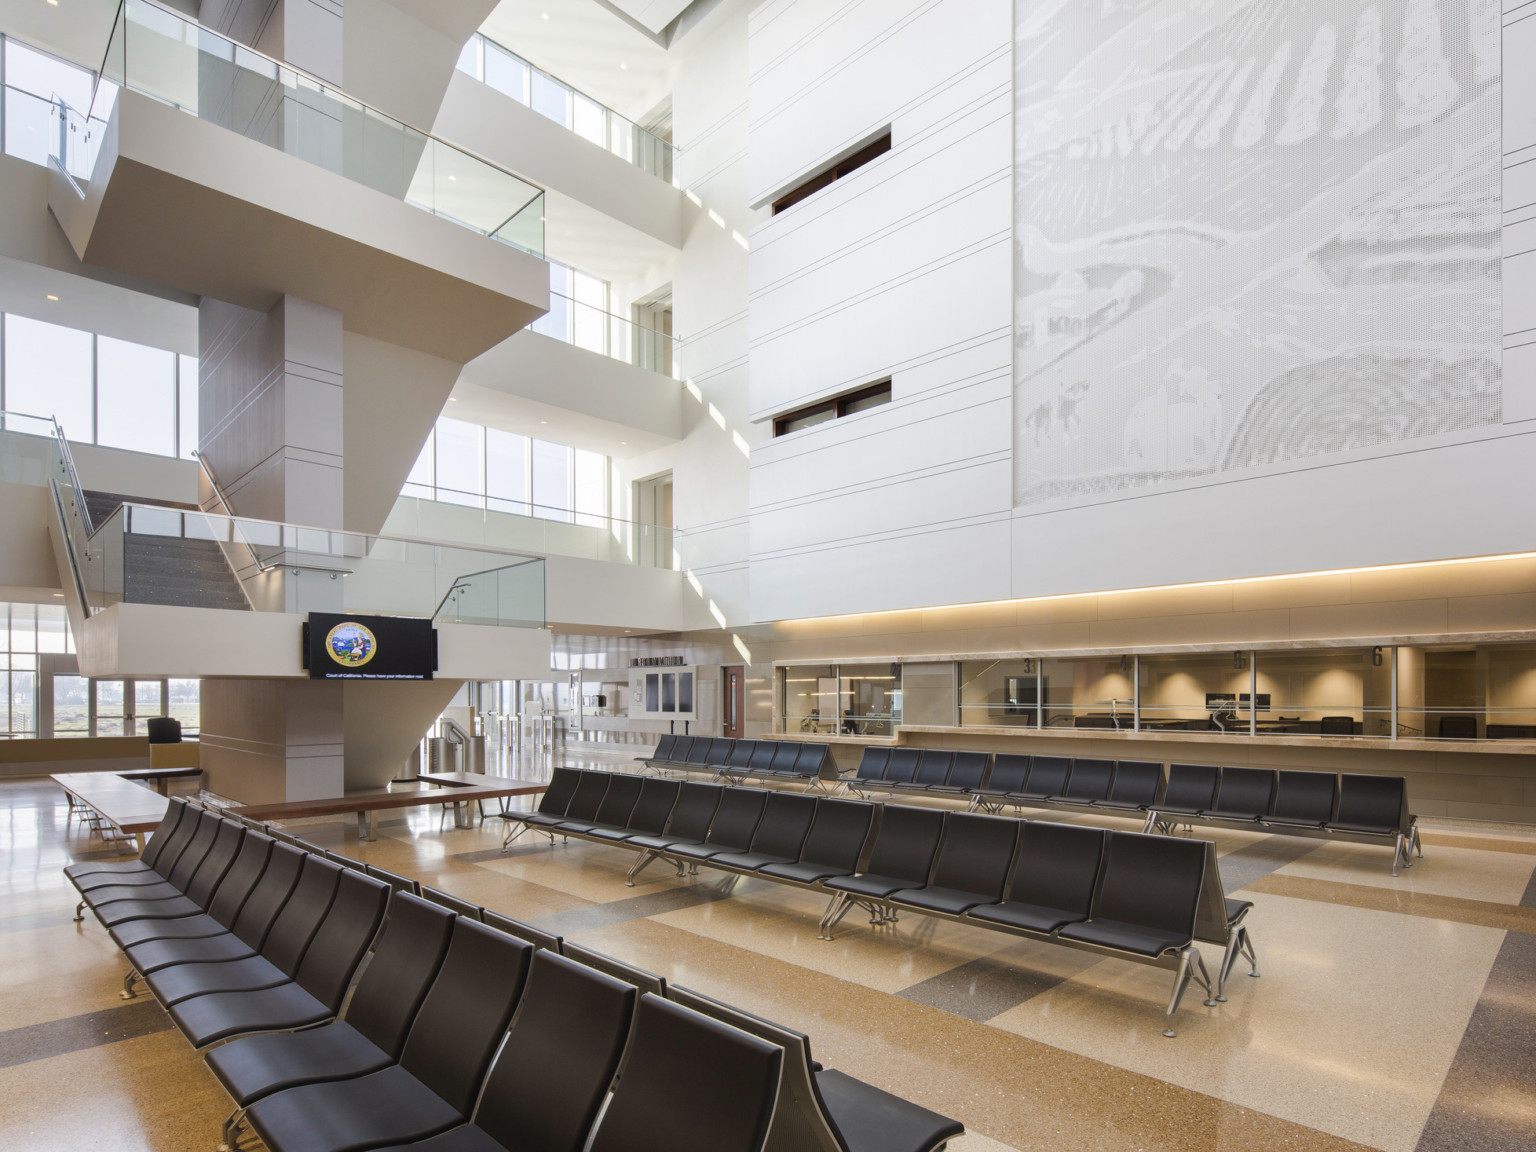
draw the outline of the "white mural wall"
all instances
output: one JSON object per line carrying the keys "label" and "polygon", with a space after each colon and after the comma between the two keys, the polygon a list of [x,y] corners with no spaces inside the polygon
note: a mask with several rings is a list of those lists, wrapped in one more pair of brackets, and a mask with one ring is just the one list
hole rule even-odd
{"label": "white mural wall", "polygon": [[1015,497],[1021,508],[1069,507],[1116,494],[1273,473],[1390,453],[1409,442],[1438,445],[1477,439],[1501,421],[1500,188],[1500,14],[1498,0],[1017,0],[1015,15]]}

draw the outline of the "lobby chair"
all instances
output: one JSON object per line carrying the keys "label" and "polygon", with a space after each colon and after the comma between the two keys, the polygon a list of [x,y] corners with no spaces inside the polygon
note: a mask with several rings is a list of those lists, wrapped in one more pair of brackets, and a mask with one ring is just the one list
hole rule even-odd
{"label": "lobby chair", "polygon": [[[305,1028],[333,1019],[340,1010],[348,988],[362,960],[380,931],[392,893],[387,884],[354,872],[341,873],[336,895],[323,921],[288,981],[262,989],[218,991],[187,998],[169,1009],[172,1020],[195,1047],[202,1048],[230,1036]],[[207,966],[228,968],[254,963],[250,960]]]}
{"label": "lobby chair", "polygon": [[83,894],[98,888],[157,885],[167,881],[189,848],[196,852],[189,863],[194,867],[211,847],[215,815],[183,803],[184,815],[168,838],[162,851],[150,867],[133,867],[141,861],[117,861],[128,867],[118,870],[83,873],[72,873],[66,869],[66,875],[76,889]]}
{"label": "lobby chair", "polygon": [[1157,803],[1162,784],[1162,764],[1155,762],[1129,761],[1118,761],[1116,766],[1108,797],[1093,802],[1094,807],[1126,812],[1145,811]]}
{"label": "lobby chair", "polygon": [[1213,805],[1199,814],[1203,818],[1254,824],[1270,812],[1276,786],[1276,774],[1274,770],[1243,767],[1223,767],[1218,788]]}
{"label": "lobby chair", "polygon": [[603,840],[619,843],[641,835],[659,835],[663,833],[677,801],[682,785],[677,780],[648,779],[643,781],[638,798],[622,828],[593,827],[587,834]]}
{"label": "lobby chair", "polygon": [[1101,868],[1107,831],[1074,825],[1032,821],[1023,823],[1019,848],[1006,898],[998,903],[973,907],[967,914],[969,918],[1047,936],[1068,924],[1085,921],[1089,915]]}
{"label": "lobby chair", "polygon": [[1356,722],[1352,716],[1323,716],[1319,722],[1319,734],[1324,736],[1337,735],[1351,736],[1356,734]]}
{"label": "lobby chair", "polygon": [[590,835],[597,830],[621,831],[625,829],[640,795],[644,781],[638,776],[614,774],[592,819],[587,821],[574,816],[553,826],[555,831],[572,831]]}
{"label": "lobby chair", "polygon": [[297,883],[262,942],[257,954],[239,960],[179,963],[144,975],[144,981],[164,1007],[170,1008],[189,998],[215,992],[253,990],[273,986],[291,979],[329,911],[342,876],[349,876],[359,883],[388,888],[361,876],[345,871],[318,856],[305,856]]}
{"label": "lobby chair", "polygon": [[562,946],[561,955],[605,975],[633,986],[640,993],[649,992],[659,996],[666,995],[666,981],[660,975],[623,962],[606,954],[581,946],[566,940]]}
{"label": "lobby chair", "polygon": [[1338,777],[1333,773],[1281,770],[1278,774],[1276,790],[1269,814],[1262,819],[1264,824],[1307,829],[1321,829],[1333,819],[1337,798]]}
{"label": "lobby chair", "polygon": [[85,893],[84,900],[107,927],[137,919],[175,919],[200,915],[206,912],[218,887],[236,859],[246,831],[237,823],[220,820],[215,828],[211,847],[189,866],[184,867],[193,853],[186,852],[169,880],[159,885],[98,889]]}
{"label": "lobby chair", "polygon": [[1031,762],[1029,774],[1022,788],[1008,795],[1008,799],[1015,804],[1033,801],[1045,801],[1060,795],[1064,791],[1071,769],[1071,760],[1065,757],[1047,756],[1033,756]]}
{"label": "lobby chair", "polygon": [[834,894],[822,919],[820,937],[830,940],[832,930],[851,907],[858,905],[869,911],[872,924],[884,924],[890,919],[883,905],[890,895],[900,890],[923,886],[927,883],[944,829],[945,812],[933,809],[886,805],[866,870],[858,875],[830,878],[823,885]]}
{"label": "lobby chair", "polygon": [[760,789],[727,788],[708,831],[700,842],[674,842],[667,850],[668,855],[683,858],[696,868],[697,863],[723,853],[747,851],[761,819],[768,794]]}
{"label": "lobby chair", "polygon": [[834,877],[852,875],[856,871],[875,818],[875,806],[867,803],[833,799],[817,800],[816,812],[797,860],[793,863],[769,863],[757,869],[760,874],[774,879],[805,886],[813,886]]}
{"label": "lobby chair", "polygon": [[1211,807],[1214,801],[1221,770],[1215,766],[1191,764],[1171,764],[1164,798],[1149,812],[1148,827],[1161,816],[1195,816]]}
{"label": "lobby chair", "polygon": [[1009,796],[1022,791],[1027,781],[1032,758],[1028,755],[1000,753],[994,757],[991,772],[984,785],[971,789],[975,805],[989,810],[1000,811]]}
{"label": "lobby chair", "polygon": [[883,747],[867,746],[863,750],[860,761],[853,776],[845,781],[846,786],[858,791],[861,784],[875,784],[883,779],[892,749]]}
{"label": "lobby chair", "polygon": [[589,1147],[591,1152],[762,1152],[778,1093],[783,1055],[779,1047],[689,1009],[648,994],[642,997],[615,1089]]}
{"label": "lobby chair", "polygon": [[419,1152],[582,1152],[622,1057],[639,994],[627,984],[545,950],[534,956],[522,1005],[486,1079],[472,1123],[409,1145],[391,1145]]}
{"label": "lobby chair", "polygon": [[564,818],[579,783],[584,774],[578,770],[562,767],[553,769],[549,786],[532,812],[506,810],[490,815],[504,821],[509,825],[501,846],[503,851],[529,827],[540,827],[549,823],[557,823]]}
{"label": "lobby chair", "polygon": [[954,752],[953,765],[946,780],[941,784],[929,785],[929,791],[940,794],[966,794],[981,786],[985,780],[990,758],[986,752]]}
{"label": "lobby chair", "polygon": [[716,855],[709,861],[714,865],[747,871],[755,870],[770,864],[789,864],[798,859],[816,814],[818,801],[813,797],[784,793],[774,793],[768,796],[760,822],[747,849],[739,852],[727,852]]}
{"label": "lobby chair", "polygon": [[398,1063],[356,1078],[296,1086],[255,1101],[246,1112],[246,1122],[272,1152],[323,1152],[411,1143],[463,1124],[472,1111],[482,1082],[521,998],[535,949],[531,945],[459,916],[455,921],[448,955],[411,1026]]}
{"label": "lobby chair", "polygon": [[242,1037],[210,1051],[204,1059],[237,1106],[224,1128],[225,1143],[233,1148],[244,1110],[258,1099],[298,1085],[363,1076],[397,1062],[410,1028],[446,958],[455,914],[407,893],[396,893],[390,900],[387,919],[370,963],[360,976],[343,1018],[305,1031]]}
{"label": "lobby chair", "polygon": [[1115,770],[1115,763],[1109,760],[1077,758],[1072,761],[1071,772],[1061,793],[1052,799],[1059,802],[1088,806],[1108,798]]}
{"label": "lobby chair", "polygon": [[422,898],[446,908],[460,916],[478,922],[483,921],[484,909],[470,901],[422,884],[420,892]]}
{"label": "lobby chair", "polygon": [[[170,845],[177,841],[177,830],[184,818],[199,811],[181,798],[171,798],[167,806],[165,816],[149,838],[141,856],[133,860],[99,861],[82,861],[70,864],[62,870],[71,881],[90,875],[111,873],[119,876],[154,871],[162,856]],[[189,824],[185,837],[179,842],[183,847],[195,828],[195,824]],[[174,861],[168,861],[166,865],[167,871]]]}
{"label": "lobby chair", "polygon": [[488,926],[531,944],[536,948],[551,950],[558,953],[562,950],[563,941],[561,937],[500,913],[485,910],[483,922]]}
{"label": "lobby chair", "polygon": [[1018,839],[1020,822],[1014,819],[987,815],[952,813],[946,816],[944,835],[929,881],[926,885],[896,891],[888,898],[893,905],[957,916],[976,906],[998,902],[1007,882]]}
{"label": "lobby chair", "polygon": [[1472,715],[1442,715],[1437,721],[1437,736],[1441,739],[1478,739],[1477,718]]}
{"label": "lobby chair", "polygon": [[636,835],[625,841],[629,845],[653,853],[663,851],[674,844],[702,842],[707,834],[726,789],[720,785],[688,782],[681,785],[679,795],[665,831],[654,835]]}
{"label": "lobby chair", "polygon": [[366,874],[387,884],[397,893],[403,892],[413,896],[420,896],[421,885],[418,880],[400,875],[368,863],[365,867]]}

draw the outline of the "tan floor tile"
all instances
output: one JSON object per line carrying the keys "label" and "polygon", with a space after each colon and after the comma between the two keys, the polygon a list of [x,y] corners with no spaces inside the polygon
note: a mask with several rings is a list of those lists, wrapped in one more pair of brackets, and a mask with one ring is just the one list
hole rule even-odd
{"label": "tan floor tile", "polygon": [[899,927],[871,928],[865,915],[855,908],[837,928],[834,941],[817,941],[818,922],[828,898],[801,890],[777,887],[728,900],[708,903],[656,916],[653,920],[750,951],[886,992],[894,992],[1009,945],[1010,939],[993,932],[914,915],[904,917]]}
{"label": "tan floor tile", "polygon": [[208,1069],[177,1032],[168,1031],[19,1065],[0,1072],[0,1152],[207,1152],[218,1143],[220,1125],[230,1109],[229,1099]]}
{"label": "tan floor tile", "polygon": [[972,1152],[999,1144],[1006,1148],[1068,1152],[1246,1152],[1258,1148],[1291,1152],[1343,1152],[1359,1147],[1335,1137],[1101,1062],[862,986],[857,976],[841,979],[644,919],[583,935],[583,943],[812,1036],[812,1055],[826,1064],[958,1120],[986,1135],[972,1146]]}
{"label": "tan floor tile", "polygon": [[1277,870],[1278,874],[1367,885],[1406,891],[1518,904],[1530,882],[1536,863],[1536,857],[1512,853],[1426,845],[1424,859],[1416,859],[1412,869],[1400,869],[1397,878],[1390,875],[1391,847],[1342,842],[1323,842],[1314,852]]}
{"label": "tan floor tile", "polygon": [[[1162,1011],[1171,987],[1171,973],[1110,959],[991,1021],[993,1026],[1391,1152],[1412,1151],[1505,934],[1486,928],[1445,923],[1426,933],[1422,923],[1391,915],[1261,894],[1249,919],[1259,954],[1261,979],[1247,979],[1239,966],[1228,986],[1229,1003],[1207,1010],[1193,985],[1177,1020],[1178,1039],[1162,1038]],[[1207,965],[1214,965],[1220,953],[1207,948]]]}

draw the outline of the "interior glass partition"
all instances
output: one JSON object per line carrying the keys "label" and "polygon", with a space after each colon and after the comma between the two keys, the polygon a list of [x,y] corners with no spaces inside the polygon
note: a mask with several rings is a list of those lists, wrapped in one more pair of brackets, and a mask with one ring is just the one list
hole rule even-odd
{"label": "interior glass partition", "polygon": [[251,50],[169,10],[147,3],[126,3],[120,6],[90,109],[65,108],[67,120],[60,138],[75,139],[78,114],[89,115],[85,134],[96,148],[120,85],[427,211],[541,257],[544,251],[544,191],[481,158],[409,126],[338,91],[319,80]]}
{"label": "interior glass partition", "polygon": [[1070,658],[1047,658],[1042,661],[1044,727],[1130,729],[1134,726],[1134,657],[1074,657]]}
{"label": "interior glass partition", "polygon": [[1250,687],[1249,653],[1144,654],[1139,657],[1140,723],[1141,730],[1162,731],[1213,731],[1247,735],[1250,729],[1247,705]]}
{"label": "interior glass partition", "polygon": [[1265,651],[1257,653],[1255,727],[1260,734],[1391,737],[1392,731],[1392,661],[1390,648],[1341,648],[1288,651]]}
{"label": "interior glass partition", "polygon": [[780,678],[784,731],[788,733],[859,736],[886,738],[893,736],[902,716],[902,685],[900,664],[790,666],[782,669]]}
{"label": "interior glass partition", "polygon": [[837,730],[838,700],[838,681],[835,667],[831,665],[807,665],[781,668],[781,695],[785,733],[822,734],[835,734]]}
{"label": "interior glass partition", "polygon": [[960,661],[959,715],[962,726],[997,726],[1034,728],[1040,726],[1039,689],[1041,675],[1040,662],[1032,658]]}

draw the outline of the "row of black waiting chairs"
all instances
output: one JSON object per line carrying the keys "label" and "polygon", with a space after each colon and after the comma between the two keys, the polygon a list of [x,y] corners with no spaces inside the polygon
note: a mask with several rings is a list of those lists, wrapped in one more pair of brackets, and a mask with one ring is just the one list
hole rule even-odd
{"label": "row of black waiting chairs", "polygon": [[736,739],[667,734],[662,736],[652,754],[638,759],[647,767],[709,772],[724,780],[737,780],[754,777],[801,782],[812,788],[823,780],[835,782],[837,775],[828,744],[819,742],[797,743],[784,741]]}
{"label": "row of black waiting chairs", "polygon": [[1413,853],[1423,856],[1416,818],[1408,811],[1405,779],[1392,776],[1184,764],[1170,764],[1166,778],[1159,762],[900,748],[866,747],[855,774],[844,781],[849,791],[969,798],[972,809],[998,813],[1008,807],[1059,808],[1127,815],[1144,814],[1146,831],[1170,830],[1179,825],[1252,825],[1276,833],[1394,844],[1393,875],[1401,863],[1411,867]]}
{"label": "row of black waiting chairs", "polygon": [[[536,811],[503,815],[512,826],[504,846],[528,830],[610,844],[641,853],[626,877],[630,884],[654,859],[670,860],[680,876],[702,865],[829,893],[818,936],[827,939],[851,906],[865,907],[874,923],[891,922],[903,908],[1164,967],[1177,973],[1167,1012],[1171,1022],[1191,978],[1206,987],[1208,1004],[1224,999],[1224,984],[1239,954],[1247,957],[1256,974],[1256,960],[1245,922],[1251,903],[1225,899],[1211,842],[897,805],[559,768]],[[1197,939],[1225,947],[1214,985],[1196,946]]]}
{"label": "row of black waiting chairs", "polygon": [[[811,1062],[807,1038],[680,988],[664,999],[665,985],[655,977],[357,861],[280,841],[244,821],[176,799],[139,861],[71,864],[66,873],[134,966],[124,993],[141,977],[194,1047],[209,1048],[206,1060],[237,1106],[224,1128],[225,1144],[232,1149],[247,1125],[275,1152],[337,1152],[341,1149],[410,1146],[424,1152],[614,1152],[663,1147],[689,1152],[781,1152],[811,1145],[779,1136],[787,1123],[820,1121],[818,1152],[868,1152],[897,1146],[849,1137],[838,1121],[867,1138],[872,1116],[923,1114],[938,1137],[911,1150],[935,1152],[964,1128]],[[353,986],[361,960],[371,950],[372,957]]]}

